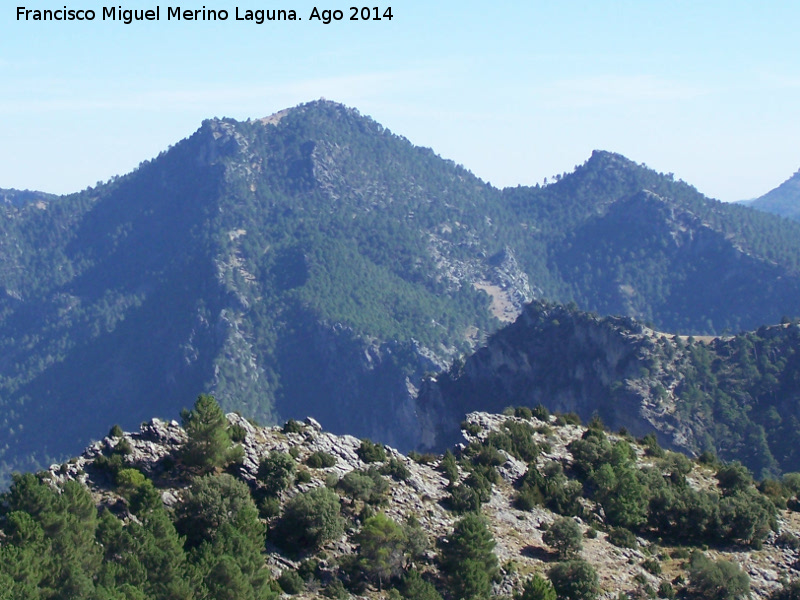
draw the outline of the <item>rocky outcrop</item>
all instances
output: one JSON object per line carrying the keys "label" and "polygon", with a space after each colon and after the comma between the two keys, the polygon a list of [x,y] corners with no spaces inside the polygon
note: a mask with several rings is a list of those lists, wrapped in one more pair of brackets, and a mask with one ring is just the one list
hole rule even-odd
{"label": "rocky outcrop", "polygon": [[[124,458],[126,465],[140,470],[155,483],[167,508],[178,504],[190,480],[173,469],[187,436],[177,422],[154,419],[142,424],[139,431],[106,438],[91,445],[79,458],[50,468],[48,475],[54,485],[74,478],[90,488],[98,504],[127,520],[137,518],[128,512],[127,503],[103,471],[92,467],[98,456],[112,454],[120,443],[130,446]],[[255,488],[259,461],[274,451],[290,453],[297,460],[297,468],[308,472],[308,476],[281,494],[282,503],[301,492],[336,481],[351,472],[385,464],[366,464],[359,456],[360,440],[350,435],[338,436],[326,431],[313,417],[287,431],[279,427],[260,427],[232,412],[226,418],[242,435],[243,461],[232,472]],[[513,596],[532,572],[544,573],[556,558],[543,539],[543,532],[558,516],[542,506],[528,511],[519,510],[514,502],[517,481],[527,472],[528,465],[502,450],[505,462],[497,467],[501,477],[481,511],[487,519],[496,543],[495,550],[501,569],[493,594],[501,596]],[[574,518],[585,535],[580,555],[598,570],[603,598],[614,599],[620,594],[644,594],[679,574],[685,577],[686,563],[679,556],[687,555],[640,536],[637,548],[620,548],[610,543],[606,532],[594,528],[602,525],[603,516],[586,500],[594,526],[579,518]],[[387,459],[399,462],[408,471],[405,478],[393,478],[380,510],[400,524],[414,516],[431,546],[424,559],[435,570],[436,544],[447,537],[459,516],[448,509],[448,482],[439,470],[440,455],[417,462],[386,446]],[[469,444],[486,442],[490,435],[500,432],[509,420],[530,425],[533,437],[542,450],[535,462],[539,469],[555,461],[569,474],[574,463],[569,444],[583,437],[586,429],[575,425],[557,425],[554,416],[545,421],[481,412],[468,413],[455,453],[464,453]],[[797,549],[781,544],[776,534],[771,534],[757,553],[740,548],[714,548],[706,552],[712,558],[724,558],[740,565],[749,575],[754,596],[761,599],[780,586],[780,580],[791,578],[800,555]],[[353,536],[358,530],[358,521],[352,523],[346,534],[326,545],[319,558],[318,576],[324,584],[336,575],[336,566],[343,557],[359,550]],[[264,560],[276,578],[285,569],[297,569],[300,563],[268,544]],[[688,484],[697,489],[716,487],[716,480],[703,467],[695,467],[688,476]],[[800,532],[799,513],[779,512],[780,527],[786,535]],[[303,465],[314,452],[324,452],[335,458],[333,466],[316,469]],[[653,466],[653,459],[640,446],[632,446],[639,466]],[[302,599],[316,597],[313,587],[297,596]],[[661,565],[662,573],[645,568],[654,561]],[[353,506],[353,500],[343,496],[343,506]],[[608,434],[612,444],[625,438]],[[460,466],[461,483],[469,473]]]}

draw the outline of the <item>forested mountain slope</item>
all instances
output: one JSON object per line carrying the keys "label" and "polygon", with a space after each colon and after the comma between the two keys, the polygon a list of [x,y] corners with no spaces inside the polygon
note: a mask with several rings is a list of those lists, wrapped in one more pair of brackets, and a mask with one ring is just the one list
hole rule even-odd
{"label": "forested mountain slope", "polygon": [[655,431],[664,445],[694,455],[708,450],[728,460],[739,460],[762,477],[800,469],[800,385],[800,326],[797,321],[730,336],[682,337],[657,332],[627,317],[602,317],[566,306],[535,302],[527,306],[517,321],[494,334],[485,347],[439,376],[428,378],[418,399],[424,431],[441,434],[426,441],[435,448],[457,437],[461,415],[474,410],[501,411],[506,405],[545,406],[551,410],[573,411],[586,420],[597,414],[613,429],[623,427],[638,437]]}
{"label": "forested mountain slope", "polygon": [[424,373],[439,371],[519,313],[524,303],[539,297],[578,302],[582,308],[649,319],[662,330],[699,334],[754,327],[794,314],[800,294],[800,226],[771,215],[708,200],[688,185],[610,153],[596,151],[586,163],[547,187],[497,190],[429,149],[419,148],[354,110],[321,100],[254,121],[208,120],[197,132],[129,174],[73,195],[0,203],[0,451],[5,470],[39,465],[82,447],[99,425],[116,420],[129,427],[154,414],[173,417],[199,389],[215,393],[225,407],[265,421],[311,414],[333,431],[370,436],[406,449],[421,443],[415,394]]}
{"label": "forested mountain slope", "polygon": [[793,176],[776,188],[764,195],[754,200],[748,202],[748,206],[763,211],[779,215],[796,220],[800,219],[800,169]]}

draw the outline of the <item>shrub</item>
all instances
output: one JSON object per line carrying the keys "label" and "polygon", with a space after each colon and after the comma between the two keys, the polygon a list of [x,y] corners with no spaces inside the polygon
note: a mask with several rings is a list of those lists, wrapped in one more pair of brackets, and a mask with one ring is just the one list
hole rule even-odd
{"label": "shrub", "polygon": [[612,529],[608,534],[607,538],[609,542],[619,547],[628,548],[635,548],[639,546],[635,535],[630,530],[620,527]]}
{"label": "shrub", "polygon": [[793,533],[786,531],[782,531],[776,540],[776,545],[794,550],[800,549],[800,540]]}
{"label": "shrub", "polygon": [[571,518],[567,517],[562,517],[555,520],[550,526],[543,536],[543,541],[550,546],[555,548],[560,558],[565,559],[579,553],[582,549],[582,535],[581,530],[577,523]]}
{"label": "shrub", "polygon": [[661,563],[657,559],[653,558],[645,559],[641,564],[642,568],[652,574],[657,575],[661,574],[662,570]]}
{"label": "shrub", "polygon": [[304,590],[305,586],[304,581],[296,571],[289,569],[287,569],[282,572],[277,581],[283,591],[288,594],[293,595],[298,594]]}
{"label": "shrub", "polygon": [[403,597],[409,600],[442,600],[442,597],[433,585],[422,578],[418,571],[412,569],[408,572],[404,576],[400,586],[400,590]]}
{"label": "shrub", "polygon": [[333,467],[336,463],[336,458],[332,455],[326,452],[320,451],[315,451],[306,459],[305,464],[311,468],[315,468],[316,469]]}
{"label": "shrub", "polygon": [[296,483],[309,483],[312,479],[311,473],[306,469],[299,469],[296,476]]}
{"label": "shrub", "polygon": [[364,521],[361,531],[355,536],[355,540],[358,545],[359,566],[365,576],[377,585],[379,589],[383,589],[384,584],[399,576],[402,572],[405,561],[407,539],[403,530],[396,522],[381,512]]}
{"label": "shrub", "polygon": [[790,582],[784,582],[781,588],[774,591],[768,596],[769,600],[800,600],[800,580],[796,579]]}
{"label": "shrub", "polygon": [[720,487],[726,494],[744,490],[753,485],[753,479],[749,470],[737,460],[719,468],[716,474]]}
{"label": "shrub", "polygon": [[692,555],[689,570],[690,578],[689,592],[693,597],[704,600],[738,600],[749,596],[750,590],[749,578],[746,573],[742,571],[738,565],[724,559],[713,561],[700,552],[695,551]]}
{"label": "shrub", "polygon": [[207,541],[213,542],[228,525],[238,530],[259,547],[263,546],[264,537],[264,528],[258,520],[258,511],[253,501],[247,485],[228,474],[223,473],[219,475],[208,475],[194,480],[183,503],[177,506],[175,527],[179,534],[186,536],[186,547],[196,547]]}
{"label": "shrub", "polygon": [[386,458],[386,453],[383,445],[374,443],[368,439],[363,439],[357,451],[359,457],[364,463],[383,462]]}
{"label": "shrub", "polygon": [[587,562],[581,559],[575,559],[569,561],[558,563],[548,571],[548,576],[553,585],[559,598],[570,600],[594,600],[599,594],[599,582],[596,570]]}
{"label": "shrub", "polygon": [[515,595],[515,600],[556,600],[556,593],[555,589],[550,581],[542,577],[536,573],[532,578],[526,581],[520,594]]}
{"label": "shrub", "polygon": [[298,551],[317,548],[324,543],[341,535],[344,530],[344,520],[340,514],[340,504],[338,496],[330,489],[323,487],[299,494],[287,502],[282,516],[275,529],[277,535],[275,539],[289,551]]}
{"label": "shrub", "polygon": [[449,506],[454,512],[462,514],[464,513],[478,511],[481,506],[481,500],[479,494],[471,487],[464,484],[459,484],[450,488]]}
{"label": "shrub", "polygon": [[529,420],[534,416],[532,410],[528,407],[522,406],[518,406],[514,411],[514,416],[527,420]]}
{"label": "shrub", "polygon": [[118,438],[123,437],[124,433],[121,427],[117,424],[114,424],[109,432],[108,437],[114,438]]}
{"label": "shrub", "polygon": [[277,451],[272,451],[269,455],[261,460],[257,473],[257,479],[263,483],[268,494],[276,495],[293,484],[296,465],[295,460],[289,455],[283,452]]}
{"label": "shrub", "polygon": [[532,410],[532,416],[540,421],[549,422],[550,418],[550,411],[546,407],[541,404],[537,404]]}
{"label": "shrub", "polygon": [[289,419],[284,425],[283,429],[283,433],[287,434],[292,433],[298,433],[302,432],[304,427],[303,424],[293,419]]}
{"label": "shrub", "polygon": [[389,476],[398,481],[406,481],[410,476],[410,472],[406,466],[402,462],[395,458],[391,458],[385,465],[380,468],[380,473],[383,475]]}
{"label": "shrub", "polygon": [[356,500],[360,500],[370,503],[379,503],[383,498],[389,487],[389,483],[383,478],[378,470],[374,469],[366,471],[352,471],[346,474],[339,482],[337,486],[344,494]]}
{"label": "shrub", "polygon": [[455,457],[452,452],[448,449],[445,453],[440,463],[440,469],[451,485],[458,481],[459,473],[457,463]]}
{"label": "shrub", "polygon": [[421,453],[414,451],[410,451],[406,456],[413,461],[418,464],[431,464],[437,460],[437,456],[432,453]]}
{"label": "shrub", "polygon": [[659,586],[657,593],[658,597],[668,599],[666,600],[671,600],[676,597],[676,593],[674,588],[671,583],[666,581],[662,581]]}
{"label": "shrub", "polygon": [[236,443],[239,443],[244,441],[246,437],[247,433],[246,429],[240,424],[234,424],[229,427],[229,434],[232,441]]}

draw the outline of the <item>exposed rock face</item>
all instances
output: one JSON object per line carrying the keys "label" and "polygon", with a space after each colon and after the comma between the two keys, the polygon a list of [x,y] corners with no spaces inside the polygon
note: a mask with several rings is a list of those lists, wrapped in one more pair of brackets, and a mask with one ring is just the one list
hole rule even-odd
{"label": "exposed rock face", "polygon": [[[75,478],[89,487],[99,506],[105,506],[124,519],[135,519],[107,476],[92,466],[98,456],[112,452],[123,440],[132,448],[124,459],[127,466],[138,468],[154,481],[168,509],[179,503],[188,480],[171,472],[170,459],[175,460],[187,436],[177,423],[154,419],[141,425],[140,431],[94,443],[77,459],[50,468],[49,477],[56,483]],[[541,534],[558,516],[541,506],[526,512],[514,505],[515,484],[529,467],[503,450],[505,462],[497,467],[501,477],[481,511],[486,518],[496,543],[495,553],[502,568],[492,594],[512,596],[532,572],[545,573],[555,559]],[[357,470],[377,465],[364,463],[357,454],[361,441],[352,436],[338,436],[325,431],[317,420],[309,417],[297,432],[285,433],[278,427],[262,428],[233,413],[227,415],[229,422],[244,431],[244,459],[235,475],[255,487],[259,461],[275,450],[296,456],[299,470],[309,470],[309,482],[296,484],[281,494],[281,501]],[[686,562],[670,557],[674,550],[640,537],[638,548],[621,548],[610,544],[606,532],[593,530],[585,520],[574,518],[585,535],[580,556],[592,564],[599,573],[603,599],[616,598],[619,593],[644,594],[647,585],[654,590],[680,573],[685,576]],[[380,510],[400,524],[414,516],[431,545],[425,556],[426,569],[436,570],[435,544],[448,536],[459,515],[447,510],[448,482],[439,470],[440,456],[423,465],[387,446],[387,458],[400,462],[409,473],[405,479],[391,479],[389,489]],[[569,444],[583,437],[586,429],[572,425],[556,426],[554,417],[545,422],[476,411],[466,416],[467,430],[460,433],[462,443],[456,449],[457,454],[472,442],[480,442],[502,430],[506,421],[531,424],[534,440],[545,450],[535,459],[538,468],[555,461],[568,473],[574,464]],[[754,596],[761,599],[779,587],[781,578],[792,578],[799,557],[798,550],[781,546],[773,533],[758,553],[736,548],[716,548],[707,552],[711,558],[723,558],[737,562],[749,575]],[[359,527],[356,519],[345,535],[325,545],[317,574],[323,584],[336,575],[336,564],[342,557],[359,551],[353,535]],[[295,569],[301,564],[268,545],[264,560],[275,577],[287,569]],[[687,484],[696,489],[715,487],[717,482],[707,470],[696,466],[688,476]],[[332,466],[316,470],[302,465],[313,452],[325,452],[336,459]],[[799,513],[780,512],[779,519],[782,530],[796,535],[800,529]],[[652,466],[653,461],[640,446],[632,446],[638,465]],[[654,559],[663,565],[664,572],[656,575],[645,568],[646,561]],[[587,507],[601,525],[603,517],[587,499]],[[318,597],[312,587],[297,596],[302,599]],[[352,507],[353,499],[342,497],[342,506]],[[469,475],[461,465],[460,483]],[[609,434],[611,443],[622,439],[619,435]]]}
{"label": "exposed rock face", "polygon": [[534,406],[540,403],[553,411],[576,412],[586,421],[597,413],[612,430],[624,427],[634,435],[641,436],[655,430],[666,446],[692,452],[697,448],[693,437],[673,416],[674,404],[653,397],[647,378],[641,377],[644,365],[652,364],[658,341],[655,333],[628,319],[602,319],[588,314],[577,317],[565,308],[535,304],[529,306],[513,325],[497,334],[459,368],[425,382],[418,399],[423,445],[434,448],[446,445],[458,435],[458,423],[465,412],[480,409],[499,411],[510,405]]}

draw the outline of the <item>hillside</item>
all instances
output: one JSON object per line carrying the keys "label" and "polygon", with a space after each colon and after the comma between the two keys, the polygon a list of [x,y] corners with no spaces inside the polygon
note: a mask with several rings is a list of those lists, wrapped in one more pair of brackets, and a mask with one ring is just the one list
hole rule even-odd
{"label": "hillside", "polygon": [[595,420],[588,429],[577,425],[574,415],[550,415],[541,408],[509,410],[505,416],[473,412],[463,424],[463,439],[454,454],[405,456],[391,448],[325,432],[314,419],[262,429],[231,413],[224,419],[212,400],[201,398],[185,419],[187,431],[174,422],[150,420],[131,434],[117,428],[78,457],[38,475],[19,475],[0,505],[0,580],[7,598],[95,598],[275,598],[280,591],[301,598],[510,598],[538,575],[546,588],[552,580],[561,598],[684,597],[712,600],[720,592],[738,600],[751,590],[755,598],[781,598],[782,584],[795,577],[800,521],[793,510],[799,506],[797,476],[756,486],[740,466],[690,462],[684,456],[662,451],[651,436],[637,442],[627,434],[606,434]]}
{"label": "hillside", "polygon": [[425,374],[445,370],[455,357],[468,354],[535,297],[577,302],[583,309],[647,319],[663,331],[700,334],[750,329],[794,315],[800,295],[800,225],[764,213],[710,201],[688,185],[615,154],[600,151],[550,186],[497,190],[429,149],[419,148],[354,110],[321,100],[253,121],[208,120],[195,133],[131,173],[71,196],[0,203],[0,479],[14,469],[32,469],[79,450],[103,424],[114,420],[129,428],[153,414],[175,415],[198,390],[215,393],[225,407],[267,422],[312,414],[336,432],[368,436],[407,450],[422,443],[414,398]]}
{"label": "hillside", "polygon": [[796,220],[800,219],[800,170],[793,175],[793,176],[776,188],[756,199],[748,202],[748,206],[763,211],[775,214]]}
{"label": "hillside", "polygon": [[485,347],[444,373],[427,380],[418,399],[421,423],[430,436],[425,443],[438,448],[456,437],[462,414],[476,410],[501,411],[506,405],[546,405],[549,409],[578,413],[585,421],[598,414],[613,429],[624,427],[638,437],[655,430],[662,445],[694,455],[710,450],[727,460],[739,460],[762,477],[800,469],[797,377],[800,366],[800,328],[796,321],[732,336],[684,337],[661,333],[627,317],[603,317],[565,306],[536,301],[527,306],[517,321],[493,335]]}

